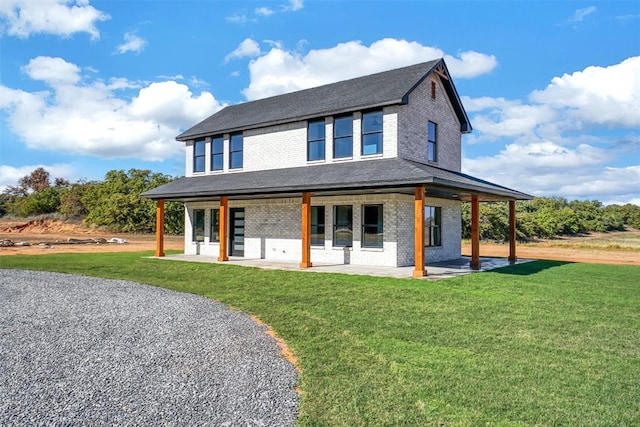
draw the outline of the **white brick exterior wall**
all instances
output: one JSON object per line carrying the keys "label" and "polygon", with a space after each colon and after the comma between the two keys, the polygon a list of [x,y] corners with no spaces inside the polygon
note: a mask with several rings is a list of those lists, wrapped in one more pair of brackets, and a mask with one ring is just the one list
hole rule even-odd
{"label": "white brick exterior wall", "polygon": [[[311,262],[387,266],[393,267],[414,265],[414,237],[413,196],[398,194],[377,194],[348,196],[312,197],[311,206],[325,206],[325,247],[311,246]],[[301,198],[282,198],[261,200],[229,201],[229,208],[240,207],[245,208],[245,258],[278,260],[300,262],[302,256],[301,243]],[[219,256],[219,243],[210,242],[210,210],[219,207],[218,203],[197,202],[186,205],[185,253]],[[426,254],[427,263],[460,257],[460,239],[461,227],[459,202],[427,198],[426,206],[442,206],[442,247],[428,248]],[[368,204],[383,204],[384,248],[362,248],[362,206]],[[353,244],[352,248],[333,247],[333,208],[337,205],[351,205],[353,210]],[[192,237],[192,223],[193,209],[205,209],[205,242],[197,244]]]}
{"label": "white brick exterior wall", "polygon": [[[430,120],[437,124],[437,143],[438,157],[436,165],[443,168],[455,171],[461,171],[461,139],[460,124],[438,77],[434,75],[424,80],[410,95],[408,104],[400,106],[398,116],[398,157],[414,160],[423,163],[427,163],[427,125]],[[436,100],[431,99],[431,80],[436,81]]]}

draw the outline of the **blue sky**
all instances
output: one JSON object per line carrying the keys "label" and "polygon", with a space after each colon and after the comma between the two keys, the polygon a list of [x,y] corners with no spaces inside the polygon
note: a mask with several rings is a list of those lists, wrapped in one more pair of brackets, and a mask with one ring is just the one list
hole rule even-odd
{"label": "blue sky", "polygon": [[640,1],[465,2],[461,1],[198,1],[0,0],[0,188],[17,183],[18,179],[39,166],[71,181],[101,179],[111,169],[145,168],[175,176],[184,174],[183,145],[173,139],[178,133],[227,105],[443,57],[474,126],[473,134],[463,136],[463,171],[537,196],[561,196],[570,199],[597,199],[607,203],[640,203]]}

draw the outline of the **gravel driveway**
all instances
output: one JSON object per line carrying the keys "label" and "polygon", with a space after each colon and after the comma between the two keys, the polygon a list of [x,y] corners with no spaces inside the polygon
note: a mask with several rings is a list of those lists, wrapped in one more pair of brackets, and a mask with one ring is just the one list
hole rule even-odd
{"label": "gravel driveway", "polygon": [[53,273],[12,270],[0,270],[0,425],[154,425],[285,426],[295,424],[299,397],[294,390],[297,378],[294,367],[282,358],[274,340],[264,334],[265,328],[251,321],[248,315],[230,310],[220,303],[201,297],[129,282]]}

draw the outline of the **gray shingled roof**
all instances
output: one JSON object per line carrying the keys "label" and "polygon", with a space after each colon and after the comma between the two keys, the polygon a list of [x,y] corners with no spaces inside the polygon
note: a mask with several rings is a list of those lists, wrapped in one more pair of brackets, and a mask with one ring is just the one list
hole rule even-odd
{"label": "gray shingled roof", "polygon": [[464,174],[400,158],[390,158],[364,161],[337,163],[260,171],[214,174],[180,178],[172,182],[143,193],[143,197],[153,199],[180,200],[216,198],[221,196],[238,197],[299,193],[304,191],[329,193],[350,191],[354,192],[378,189],[408,188],[418,185],[426,185],[428,194],[430,188],[444,189],[449,193],[455,193],[463,200],[467,194],[479,194],[482,200],[524,200],[533,198],[526,194]]}
{"label": "gray shingled roof", "polygon": [[[307,119],[390,105],[406,103],[408,95],[441,63],[447,68],[442,59],[432,61],[304,90],[254,101],[228,106],[179,135],[176,140],[184,141],[196,138]],[[461,124],[461,132],[471,132],[471,126],[455,88],[449,79],[443,79],[443,84]]]}

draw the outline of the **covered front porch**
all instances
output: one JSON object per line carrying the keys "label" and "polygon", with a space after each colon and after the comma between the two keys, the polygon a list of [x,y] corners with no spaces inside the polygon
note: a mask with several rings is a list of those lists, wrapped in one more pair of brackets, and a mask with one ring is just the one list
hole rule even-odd
{"label": "covered front porch", "polygon": [[[516,262],[515,200],[531,198],[528,195],[463,174],[403,159],[394,158],[307,167],[183,178],[148,192],[143,195],[157,201],[157,240],[156,257],[164,256],[163,238],[164,210],[165,199],[186,203],[214,203],[219,211],[219,222],[216,227],[219,238],[217,262],[230,262],[233,251],[229,247],[233,240],[229,217],[233,204],[249,203],[258,204],[278,199],[287,201],[291,207],[298,205],[297,212],[289,210],[285,232],[295,234],[287,236],[290,243],[296,240],[295,251],[287,247],[300,269],[321,268],[327,269],[336,264],[334,259],[321,256],[340,248],[335,239],[327,238],[327,252],[312,251],[312,233],[311,212],[313,205],[319,201],[329,207],[331,198],[353,198],[360,207],[365,203],[384,203],[384,234],[382,225],[378,226],[380,250],[364,248],[367,223],[360,217],[352,224],[352,234],[354,255],[359,256],[358,262],[343,262],[356,270],[362,266],[366,272],[384,265],[402,269],[411,269],[413,278],[427,276],[427,264],[441,259],[428,259],[429,244],[427,240],[425,218],[426,199],[444,201],[459,207],[462,202],[470,202],[472,207],[472,255],[464,264],[466,269],[479,270],[484,268],[480,252],[479,219],[479,202],[505,202],[509,204],[510,224],[508,262]],[[459,240],[456,253],[449,251],[445,260],[460,260]],[[265,258],[264,250],[256,255],[244,253],[245,258]],[[448,223],[459,230],[460,218],[459,209],[454,223]],[[461,235],[448,235],[449,245]],[[443,225],[440,232],[453,229]],[[282,261],[295,261],[290,257]],[[262,260],[267,263],[279,260]]]}

